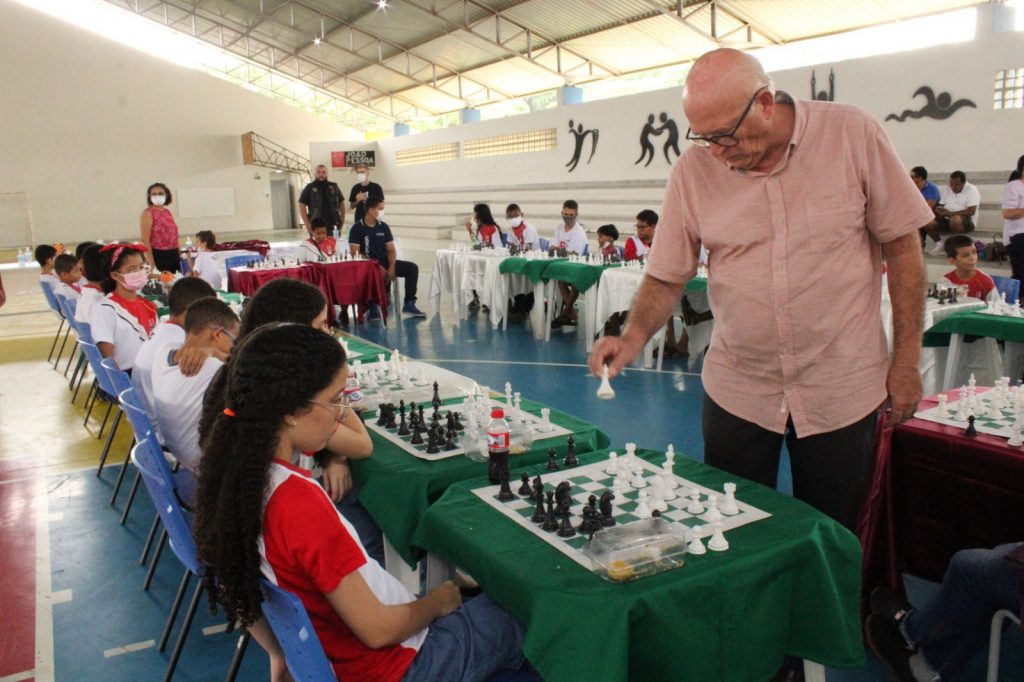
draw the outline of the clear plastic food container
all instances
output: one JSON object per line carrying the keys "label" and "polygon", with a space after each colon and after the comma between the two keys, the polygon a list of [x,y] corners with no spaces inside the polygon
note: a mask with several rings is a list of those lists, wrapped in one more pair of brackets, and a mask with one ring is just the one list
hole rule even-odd
{"label": "clear plastic food container", "polygon": [[597,531],[583,550],[592,559],[592,570],[611,582],[622,582],[656,574],[666,570],[682,567],[686,551],[685,527],[659,518],[650,518]]}

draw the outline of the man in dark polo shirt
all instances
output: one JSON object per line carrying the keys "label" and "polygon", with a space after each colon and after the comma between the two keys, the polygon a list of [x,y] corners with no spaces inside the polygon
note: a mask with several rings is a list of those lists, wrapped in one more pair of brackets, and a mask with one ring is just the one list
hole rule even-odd
{"label": "man in dark polo shirt", "polygon": [[327,180],[327,167],[322,164],[316,167],[314,180],[305,186],[301,193],[299,200],[299,212],[308,234],[312,237],[311,220],[318,218],[323,219],[330,230],[336,229],[340,230],[344,223],[345,213],[344,196],[336,183]]}
{"label": "man in dark polo shirt", "polygon": [[380,185],[369,180],[369,168],[364,164],[357,164],[354,169],[356,173],[358,182],[352,188],[349,195],[349,207],[355,211],[354,223],[363,220],[365,214],[368,200],[374,198],[384,200],[384,191]]}
{"label": "man in dark polo shirt", "polygon": [[[418,278],[418,266],[411,261],[398,260],[391,230],[383,220],[384,214],[384,199],[374,197],[366,200],[366,213],[362,220],[356,222],[351,229],[349,235],[350,250],[353,255],[357,253],[377,261],[385,270],[385,284],[388,288],[395,277],[404,278],[404,302],[402,313],[411,317],[427,317],[415,306]],[[372,306],[368,314],[368,319],[378,319],[380,312],[376,306]]]}

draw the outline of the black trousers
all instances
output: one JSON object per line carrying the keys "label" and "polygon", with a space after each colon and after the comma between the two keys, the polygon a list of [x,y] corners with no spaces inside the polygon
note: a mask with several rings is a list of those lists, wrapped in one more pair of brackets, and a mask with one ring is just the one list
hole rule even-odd
{"label": "black trousers", "polygon": [[1013,278],[1024,282],[1024,234],[1018,234],[1011,237],[1007,249],[1011,265],[1012,273]]}
{"label": "black trousers", "polygon": [[418,266],[413,262],[401,260],[396,260],[395,265],[395,276],[404,280],[404,303],[408,303],[415,302],[417,298],[418,272]]}
{"label": "black trousers", "polygon": [[165,250],[157,249],[153,249],[152,253],[156,269],[162,272],[165,271],[176,273],[180,271],[180,253],[178,249],[169,249]]}
{"label": "black trousers", "polygon": [[855,423],[832,432],[799,438],[790,420],[786,434],[777,434],[729,413],[705,395],[702,426],[705,448],[705,462],[720,469],[770,487],[776,488],[783,438],[788,448],[791,464],[794,496],[829,516],[851,530],[855,530],[860,507],[871,478],[875,456],[875,440],[878,412],[874,411]]}

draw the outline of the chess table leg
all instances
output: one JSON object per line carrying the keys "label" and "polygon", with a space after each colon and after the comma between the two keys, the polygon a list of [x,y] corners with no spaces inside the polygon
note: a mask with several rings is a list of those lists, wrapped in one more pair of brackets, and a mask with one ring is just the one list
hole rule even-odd
{"label": "chess table leg", "polygon": [[545,339],[545,316],[544,312],[545,296],[545,286],[542,281],[538,281],[533,287],[534,301],[534,305],[530,312],[530,321],[533,333],[535,339],[540,340]]}
{"label": "chess table leg", "polygon": [[826,682],[825,668],[822,664],[804,659],[804,670],[805,682]]}
{"label": "chess table leg", "polygon": [[429,552],[425,560],[426,568],[426,589],[428,592],[441,584],[445,581],[451,579],[454,574],[454,568],[450,563]]}
{"label": "chess table leg", "polygon": [[963,334],[952,334],[950,338],[950,342],[948,350],[946,368],[941,390],[947,390],[953,388],[955,377],[960,361],[963,342]]}
{"label": "chess table leg", "polygon": [[599,283],[595,283],[588,291],[583,293],[584,301],[583,311],[584,315],[584,326],[586,333],[586,349],[588,353],[593,349],[595,334],[596,336],[598,291]]}
{"label": "chess table leg", "polygon": [[419,567],[411,568],[400,555],[390,542],[386,536],[383,538],[386,570],[414,595],[420,595],[420,582]]}

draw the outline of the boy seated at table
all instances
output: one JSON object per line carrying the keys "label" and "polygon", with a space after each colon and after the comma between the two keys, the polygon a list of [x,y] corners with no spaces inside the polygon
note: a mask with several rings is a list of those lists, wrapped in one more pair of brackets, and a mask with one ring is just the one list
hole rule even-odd
{"label": "boy seated at table", "polygon": [[944,276],[945,281],[956,286],[966,286],[968,291],[967,295],[986,302],[991,296],[998,298],[999,294],[992,278],[976,267],[978,258],[974,241],[967,235],[961,234],[951,236],[945,240],[944,247],[949,263],[956,268]]}
{"label": "boy seated at table", "polygon": [[54,246],[47,244],[41,244],[35,248],[34,253],[35,260],[39,263],[41,270],[39,280],[49,286],[51,291],[56,293],[61,283],[61,281],[54,271],[56,257],[58,252]]}
{"label": "boy seated at table", "polygon": [[336,254],[336,240],[328,234],[327,222],[321,218],[314,218],[311,222],[312,237],[304,241],[301,246],[298,257],[299,262],[324,262]]}
{"label": "boy seated at table", "polygon": [[597,238],[600,255],[606,258],[614,258],[618,259],[620,255],[619,247],[615,243],[618,239],[620,235],[617,228],[613,223],[600,226],[597,230]]}
{"label": "boy seated at table", "polygon": [[214,233],[208,230],[203,230],[196,233],[196,252],[191,261],[189,274],[205,281],[214,289],[222,289],[221,265],[214,259],[212,252],[217,243]]}
{"label": "boy seated at table", "polygon": [[[197,473],[200,459],[198,430],[204,395],[214,376],[228,358],[239,330],[239,320],[227,304],[216,298],[205,298],[194,302],[186,311],[184,329],[186,335],[183,344],[165,344],[159,350],[153,362],[152,376],[153,408],[164,443],[168,449],[183,466]],[[206,356],[199,373],[192,376],[185,376],[179,369],[180,358],[187,353],[201,353]]]}
{"label": "boy seated at table", "polygon": [[657,213],[649,209],[644,209],[637,214],[635,227],[638,234],[629,237],[625,242],[624,255],[624,260],[631,261],[647,256],[654,238],[654,234],[659,218]]}
{"label": "boy seated at table", "polygon": [[[372,197],[365,202],[366,212],[362,220],[355,223],[349,233],[349,245],[352,256],[359,254],[377,261],[384,270],[385,276],[385,287],[390,288],[393,280],[397,277],[404,280],[404,302],[400,313],[413,318],[425,318],[426,314],[416,307],[418,278],[419,270],[415,262],[398,259],[393,236],[389,225],[383,220],[385,213],[385,203],[382,198]],[[380,308],[373,303],[367,316],[367,320],[380,319]],[[398,310],[398,304],[395,300],[395,309]]]}
{"label": "boy seated at table", "polygon": [[540,246],[539,235],[536,229],[526,221],[523,212],[517,203],[510,203],[506,208],[505,214],[508,231],[508,243],[517,245],[522,249],[538,250]]}
{"label": "boy seated at table", "polygon": [[55,294],[77,301],[81,295],[81,289],[79,284],[82,274],[78,259],[70,254],[60,254],[54,260],[54,271],[60,282],[55,289]]}
{"label": "boy seated at table", "polygon": [[209,596],[224,606],[228,619],[246,627],[270,656],[272,679],[285,679],[285,660],[279,644],[262,616],[260,578],[299,597],[336,675],[339,680],[483,680],[503,669],[524,667],[521,624],[482,594],[463,603],[458,587],[449,580],[418,599],[368,555],[352,525],[340,515],[323,489],[295,462],[297,452],[322,450],[351,410],[343,401],[348,369],[344,350],[335,338],[304,325],[265,325],[239,341],[216,406],[204,410],[200,436],[202,463],[195,527],[196,542]]}

